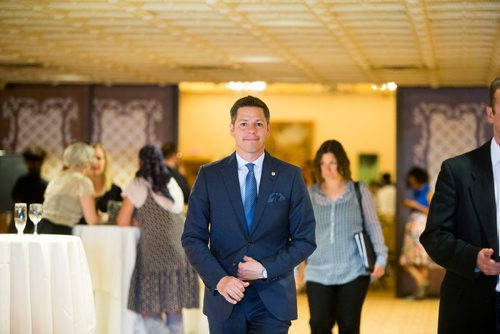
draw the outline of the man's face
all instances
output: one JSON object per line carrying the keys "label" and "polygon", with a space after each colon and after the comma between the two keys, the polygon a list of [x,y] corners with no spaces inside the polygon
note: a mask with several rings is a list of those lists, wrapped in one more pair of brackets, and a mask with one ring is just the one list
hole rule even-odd
{"label": "man's face", "polygon": [[258,107],[252,107],[242,107],[237,110],[237,116],[235,122],[230,125],[230,133],[235,138],[236,150],[243,158],[250,161],[249,157],[256,158],[264,152],[265,146],[265,142],[269,135],[270,131],[270,127],[265,118],[264,111]]}
{"label": "man's face", "polygon": [[493,129],[495,140],[496,138],[497,143],[500,143],[500,89],[497,89],[494,95],[494,104],[493,108],[488,106],[486,109],[487,114],[488,122],[493,125]]}

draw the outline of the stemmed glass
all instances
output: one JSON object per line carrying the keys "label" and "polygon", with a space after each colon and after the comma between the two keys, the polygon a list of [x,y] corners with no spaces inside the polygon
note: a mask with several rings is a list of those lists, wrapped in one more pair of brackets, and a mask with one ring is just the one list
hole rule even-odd
{"label": "stemmed glass", "polygon": [[41,203],[33,203],[29,205],[29,217],[32,222],[33,222],[34,226],[34,235],[38,235],[37,230],[37,224],[41,221],[42,217],[43,208]]}
{"label": "stemmed glass", "polygon": [[25,203],[15,203],[14,214],[14,220],[18,235],[23,235],[23,232],[25,228],[27,219],[27,204]]}

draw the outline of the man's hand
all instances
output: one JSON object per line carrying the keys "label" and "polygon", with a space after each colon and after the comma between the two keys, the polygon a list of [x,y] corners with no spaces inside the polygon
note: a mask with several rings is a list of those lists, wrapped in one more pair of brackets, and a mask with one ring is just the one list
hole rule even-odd
{"label": "man's hand", "polygon": [[264,278],[262,275],[264,268],[262,264],[254,259],[248,256],[244,256],[243,261],[238,264],[238,271],[237,275],[239,279],[246,281],[255,280]]}
{"label": "man's hand", "polygon": [[248,282],[244,282],[237,278],[232,276],[224,276],[218,283],[216,287],[217,291],[231,304],[237,304],[244,296],[245,286],[246,288],[249,284]]}
{"label": "man's hand", "polygon": [[493,249],[489,248],[484,248],[479,251],[479,252],[477,256],[477,266],[480,270],[482,272],[486,275],[499,275],[500,273],[500,262],[498,262],[494,261],[491,257],[494,253]]}

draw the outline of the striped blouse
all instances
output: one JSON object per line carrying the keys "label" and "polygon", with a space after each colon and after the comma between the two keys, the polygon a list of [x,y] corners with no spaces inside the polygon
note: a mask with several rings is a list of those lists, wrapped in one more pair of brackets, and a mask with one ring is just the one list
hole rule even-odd
{"label": "striped blouse", "polygon": [[[314,184],[309,190],[316,220],[316,239],[317,247],[314,253],[308,258],[305,273],[305,280],[327,285],[343,284],[351,281],[360,276],[369,274],[364,268],[354,238],[354,234],[363,230],[360,211],[353,182],[347,180],[344,192],[339,198],[334,201],[325,195],[320,189],[319,184]],[[370,192],[364,184],[360,182],[360,189],[362,196],[362,204],[364,211],[366,223],[366,229],[372,241],[376,255],[376,264],[385,267],[387,260],[387,250],[378,218],[374,201]]]}

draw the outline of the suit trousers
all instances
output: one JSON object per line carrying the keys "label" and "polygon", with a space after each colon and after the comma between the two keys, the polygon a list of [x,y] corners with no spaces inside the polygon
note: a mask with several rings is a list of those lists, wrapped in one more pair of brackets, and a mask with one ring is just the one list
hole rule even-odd
{"label": "suit trousers", "polygon": [[267,310],[254,286],[251,285],[246,288],[244,298],[234,306],[231,314],[227,320],[208,319],[209,323],[210,334],[260,334],[264,333],[269,334],[287,334],[292,322],[279,320]]}
{"label": "suit trousers", "polygon": [[306,288],[310,312],[310,320],[311,334],[331,334],[334,326],[337,322],[339,329],[339,334],[356,334],[360,332],[360,323],[362,306],[368,290],[370,280],[369,276],[361,276],[345,284],[333,285],[325,285],[314,282],[306,282]]}
{"label": "suit trousers", "polygon": [[500,334],[500,292],[496,292],[495,308],[496,322],[496,333],[499,334]]}

